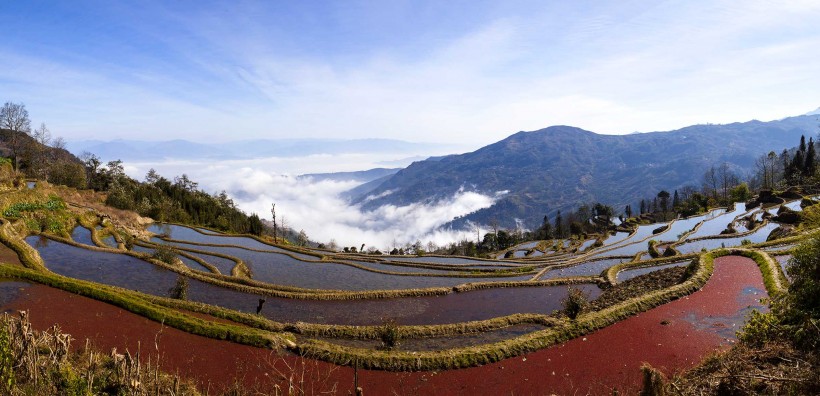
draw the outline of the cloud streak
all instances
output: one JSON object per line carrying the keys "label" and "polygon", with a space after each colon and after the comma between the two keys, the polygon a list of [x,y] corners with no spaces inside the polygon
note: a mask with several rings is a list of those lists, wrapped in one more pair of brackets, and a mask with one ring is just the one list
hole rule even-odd
{"label": "cloud streak", "polygon": [[272,5],[245,1],[229,7],[205,3],[193,10],[176,3],[109,4],[95,8],[73,7],[70,16],[48,26],[37,26],[43,18],[27,18],[25,26],[14,26],[16,18],[5,18],[19,35],[8,37],[0,47],[4,67],[0,74],[6,99],[27,102],[34,117],[48,123],[56,133],[72,138],[114,137],[210,139],[298,136],[324,138],[392,137],[407,140],[489,143],[518,130],[533,130],[555,124],[569,124],[608,134],[671,129],[695,123],[775,119],[808,111],[819,105],[820,33],[815,27],[820,11],[817,1],[759,1],[627,2],[592,4],[515,1],[503,4],[475,3],[468,7],[437,2],[424,7],[402,8],[393,4],[315,8],[310,2]]}

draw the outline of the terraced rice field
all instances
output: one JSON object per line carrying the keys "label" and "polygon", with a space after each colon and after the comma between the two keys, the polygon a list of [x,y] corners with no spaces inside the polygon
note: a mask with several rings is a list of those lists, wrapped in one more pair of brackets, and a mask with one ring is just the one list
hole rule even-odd
{"label": "terraced rice field", "polygon": [[[594,239],[583,241],[575,252],[525,254],[543,242],[533,241],[513,247],[513,258],[492,260],[453,256],[392,256],[339,253],[277,246],[248,236],[222,234],[211,230],[174,225],[151,225],[148,230],[158,235],[133,246],[131,251],[121,250],[112,236],[105,237],[97,248],[94,235],[105,230],[76,226],[69,241],[51,236],[28,236],[23,241],[38,253],[46,270],[68,278],[116,288],[124,294],[139,292],[166,309],[176,306],[167,297],[181,280],[187,281],[186,300],[207,305],[186,306],[195,317],[222,321],[239,320],[245,328],[291,334],[297,349],[303,346],[324,361],[311,360],[281,351],[274,357],[278,361],[306,360],[323,369],[346,374],[327,377],[347,385],[348,364],[333,358],[382,348],[374,332],[386,321],[393,321],[406,333],[397,351],[447,367],[459,367],[454,361],[426,355],[447,348],[455,358],[470,348],[496,348],[497,343],[524,345],[539,337],[549,337],[549,342],[481,363],[468,363],[462,371],[422,370],[411,373],[359,369],[360,384],[370,393],[469,394],[490,389],[515,389],[516,393],[553,392],[563,393],[596,392],[605,389],[636,389],[639,360],[653,360],[670,372],[692,365],[701,356],[731,342],[735,328],[751,307],[766,309],[755,301],[767,295],[759,279],[731,278],[726,274],[749,266],[750,259],[734,257],[718,259],[714,274],[701,291],[574,339],[561,339],[570,321],[560,313],[571,288],[577,288],[591,300],[604,298],[603,288],[648,278],[691,263],[692,259],[651,262],[646,252],[648,239],[670,240],[682,254],[763,241],[778,224],[771,222],[745,235],[717,235],[742,212],[737,205],[730,213],[716,210],[706,215],[674,221],[666,232],[654,237],[651,232],[664,224],[640,225],[632,234],[620,232],[607,238],[603,246],[593,247]],[[89,323],[97,323],[92,312],[105,312],[102,317],[112,317],[106,304],[78,297],[60,298],[92,310],[84,315],[58,301],[45,301],[28,291],[57,296],[67,292],[26,282],[0,279],[0,303],[5,309],[28,307],[49,317],[36,323],[43,326],[62,316],[52,311],[66,309]],[[132,345],[77,325],[75,337],[95,337],[101,345]],[[171,245],[184,253],[176,261],[160,262],[151,258],[159,245]],[[661,353],[648,352],[654,348],[623,345],[626,333],[640,332],[647,345],[666,344]],[[209,360],[225,341],[209,339],[191,359]],[[178,366],[180,372],[202,380],[220,378],[226,386],[230,379],[206,367],[195,373]],[[236,355],[256,359],[271,358],[270,353],[253,347],[235,346]],[[117,315],[139,328],[154,328],[158,323],[141,321],[136,314],[121,311]],[[721,300],[719,316],[711,312],[718,308],[700,304],[714,294],[739,296]],[[615,374],[611,360],[624,357],[630,372]],[[677,237],[698,226],[698,239],[679,242]],[[190,340],[191,335],[174,329],[168,339]],[[491,378],[498,369],[511,376],[502,383]],[[180,352],[172,341],[163,346],[171,357]],[[390,354],[364,356],[385,356],[382,368],[391,368]],[[242,375],[258,379],[262,372],[251,370]],[[616,264],[628,266],[620,272],[607,271]],[[658,327],[662,317],[673,324]],[[698,348],[691,349],[692,339],[699,339]],[[784,263],[789,256],[777,256],[777,262]],[[556,241],[568,246],[572,241]],[[674,341],[689,337],[686,343]]]}

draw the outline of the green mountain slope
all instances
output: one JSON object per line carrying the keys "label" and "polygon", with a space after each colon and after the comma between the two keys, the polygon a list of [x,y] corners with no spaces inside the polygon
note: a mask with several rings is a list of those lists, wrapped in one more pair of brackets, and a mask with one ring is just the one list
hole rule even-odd
{"label": "green mountain slope", "polygon": [[626,135],[601,135],[570,126],[555,126],[532,132],[519,132],[503,140],[470,153],[414,163],[383,182],[366,195],[383,197],[367,200],[365,195],[353,200],[367,210],[384,205],[405,205],[421,202],[433,202],[453,196],[459,189],[490,194],[506,191],[493,206],[456,220],[451,225],[460,226],[466,219],[486,224],[494,220],[507,227],[513,226],[518,218],[531,227],[539,224],[544,215],[574,209],[580,204],[599,201],[613,206],[618,210],[640,197],[650,196],[662,189],[674,189],[689,184],[700,185],[703,173],[709,166],[728,162],[737,173],[746,174],[752,171],[754,160],[759,156],[772,150],[779,152],[794,145],[801,135],[813,135],[817,127],[817,116],[800,116],[772,122],[753,121],[723,125],[696,125],[669,132],[657,132]]}

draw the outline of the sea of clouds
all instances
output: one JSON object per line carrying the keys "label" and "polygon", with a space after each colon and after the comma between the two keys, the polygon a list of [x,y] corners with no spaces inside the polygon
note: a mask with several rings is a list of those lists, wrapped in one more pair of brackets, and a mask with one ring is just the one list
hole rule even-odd
{"label": "sea of clouds", "polygon": [[362,183],[354,181],[338,181],[296,176],[309,173],[352,171],[383,167],[385,163],[395,163],[396,157],[367,155],[344,154],[340,155],[319,155],[296,158],[270,158],[249,160],[205,161],[187,161],[131,162],[125,164],[126,173],[141,181],[151,167],[168,179],[184,174],[198,183],[200,189],[213,193],[225,190],[239,208],[248,213],[255,213],[265,219],[271,219],[271,204],[276,203],[277,220],[298,231],[304,230],[312,241],[327,243],[332,240],[340,246],[358,246],[362,244],[382,250],[420,241],[424,244],[432,242],[440,246],[456,241],[476,238],[476,226],[464,230],[442,229],[443,225],[458,217],[493,205],[497,197],[463,190],[456,191],[453,195],[428,203],[416,203],[404,206],[385,205],[369,212],[343,198],[343,193]]}

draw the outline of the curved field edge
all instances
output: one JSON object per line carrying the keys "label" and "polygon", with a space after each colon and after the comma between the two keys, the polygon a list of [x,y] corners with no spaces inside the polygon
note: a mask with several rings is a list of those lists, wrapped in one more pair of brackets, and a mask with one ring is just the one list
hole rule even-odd
{"label": "curved field edge", "polygon": [[[527,287],[601,282],[600,277],[575,277],[559,278],[545,281],[470,282],[450,287],[443,287],[384,290],[349,291],[326,289],[311,289],[271,284],[250,279],[194,270],[180,263],[173,265],[151,258],[149,254],[111,248],[85,245],[66,238],[50,234],[30,233],[26,235],[39,235],[75,247],[93,251],[127,255],[144,260],[152,264],[190,278],[238,291],[280,298],[312,300],[347,300],[380,299],[444,295],[454,292],[464,292],[472,290],[492,288]],[[15,242],[14,238],[20,238],[19,234],[13,233],[0,237],[20,254],[26,254],[33,268],[48,271],[36,251],[24,242]],[[330,262],[323,262],[319,265],[338,265]],[[211,254],[205,251],[187,250],[198,253]],[[227,254],[218,257],[231,258]]]}
{"label": "curved field edge", "polygon": [[[764,253],[742,249],[719,250],[701,255],[690,265],[691,276],[686,281],[668,288],[651,292],[596,312],[585,314],[573,321],[563,319],[544,323],[553,327],[500,342],[469,347],[427,352],[379,351],[341,346],[318,340],[306,340],[297,344],[293,343],[293,335],[285,333],[274,334],[257,328],[215,323],[186,315],[153,303],[139,293],[104,285],[68,278],[50,273],[45,269],[37,252],[19,239],[19,234],[5,221],[0,229],[1,238],[15,249],[29,268],[0,266],[0,275],[37,282],[109,303],[150,319],[190,333],[260,347],[273,347],[277,345],[286,345],[301,355],[342,365],[356,364],[364,368],[396,371],[454,369],[487,364],[548,347],[602,328],[636,314],[689,294],[701,288],[712,274],[714,259],[723,255],[736,254],[752,258],[757,263],[763,274],[767,290],[775,294],[783,290],[782,273],[777,264]],[[374,327],[358,333],[338,327],[338,333],[331,329],[335,326],[303,325],[297,324],[288,329],[309,334],[342,334],[359,338],[375,338]],[[456,334],[460,324],[442,326],[429,326],[427,331],[416,329],[417,334]],[[511,321],[496,317],[494,325],[486,323],[471,325],[473,329],[505,327]],[[17,238],[6,235],[11,230]]]}
{"label": "curved field edge", "polygon": [[295,350],[306,356],[342,365],[356,364],[363,368],[396,371],[420,371],[465,368],[492,363],[552,346],[564,341],[581,336],[610,325],[636,314],[690,294],[704,286],[713,272],[715,258],[733,254],[757,256],[757,252],[744,251],[735,249],[723,249],[700,255],[690,266],[692,274],[686,281],[668,288],[654,291],[601,310],[581,315],[577,320],[561,319],[553,327],[495,343],[437,351],[375,351],[367,349],[344,347],[320,340],[309,340],[297,344]]}

